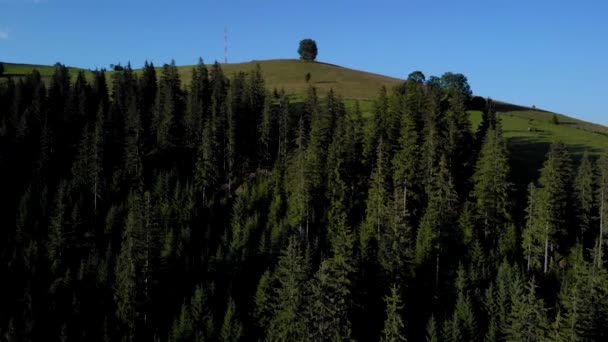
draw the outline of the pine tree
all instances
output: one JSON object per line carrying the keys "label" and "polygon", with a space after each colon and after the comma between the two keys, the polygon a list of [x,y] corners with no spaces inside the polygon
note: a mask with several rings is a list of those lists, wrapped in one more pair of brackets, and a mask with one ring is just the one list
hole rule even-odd
{"label": "pine tree", "polygon": [[137,327],[142,319],[141,303],[142,295],[140,286],[142,280],[141,273],[145,259],[146,248],[145,243],[145,235],[143,230],[144,224],[144,219],[142,211],[142,201],[140,196],[136,194],[131,194],[129,200],[128,212],[125,224],[120,251],[116,263],[115,274],[117,286],[114,295],[117,307],[116,315],[124,325],[126,329],[124,332],[127,336],[135,336]]}
{"label": "pine tree", "polygon": [[399,141],[399,148],[392,161],[394,173],[393,178],[395,193],[395,197],[402,205],[402,215],[404,218],[414,213],[417,208],[417,204],[421,197],[421,191],[418,187],[420,183],[419,175],[420,171],[419,164],[419,139],[415,119],[412,114],[404,113],[401,125],[401,133]]}
{"label": "pine tree", "polygon": [[262,335],[266,332],[269,327],[269,325],[272,313],[273,303],[272,285],[273,279],[270,271],[265,271],[262,275],[259,281],[255,295],[255,305],[253,317],[256,325]]}
{"label": "pine tree", "polygon": [[497,241],[505,232],[506,225],[510,217],[510,191],[511,185],[509,181],[509,165],[507,148],[499,125],[488,130],[482,145],[480,155],[473,178],[474,186],[472,195],[475,199],[476,210],[482,222],[484,239],[490,242],[490,246],[497,246]]}
{"label": "pine tree", "polygon": [[295,237],[291,237],[287,246],[279,259],[275,275],[277,282],[277,286],[274,293],[274,303],[276,303],[268,331],[267,339],[271,341],[291,341],[304,339],[306,334],[305,305],[307,297],[307,282],[309,271],[309,267],[300,250],[299,243]]}
{"label": "pine tree", "polygon": [[423,184],[425,188],[426,195],[429,196],[431,187],[430,185],[434,180],[436,170],[441,158],[445,157],[446,149],[445,136],[447,131],[445,121],[445,109],[441,101],[441,95],[440,91],[434,87],[430,87],[426,102],[426,114],[423,119],[423,130],[421,136],[423,138],[421,150],[422,152],[421,159]]}
{"label": "pine tree", "polygon": [[574,183],[577,213],[580,230],[578,237],[581,244],[584,244],[584,236],[591,226],[593,218],[593,213],[595,201],[594,190],[594,172],[593,165],[589,158],[589,154],[586,150],[581,160]]}
{"label": "pine tree", "polygon": [[604,154],[599,159],[597,168],[599,174],[598,179],[599,183],[598,190],[597,199],[599,211],[599,227],[598,236],[596,240],[596,244],[597,252],[595,253],[596,263],[598,268],[604,264],[604,260],[603,256],[604,252],[604,247],[607,243],[608,240],[604,230],[608,216],[608,155]]}
{"label": "pine tree", "polygon": [[289,134],[290,132],[290,106],[289,99],[284,90],[282,90],[280,94],[279,101],[279,107],[277,111],[278,115],[277,124],[278,122],[278,129],[277,160],[283,160],[287,155]]}
{"label": "pine tree", "polygon": [[181,342],[192,341],[194,337],[193,320],[190,314],[189,308],[187,304],[183,302],[179,317],[175,321],[172,328],[171,335],[169,340],[173,342]]}
{"label": "pine tree", "polygon": [[199,59],[197,66],[192,69],[192,81],[190,85],[189,100],[187,103],[188,107],[184,118],[186,133],[186,143],[189,145],[197,145],[200,141],[203,128],[203,123],[206,121],[209,114],[211,97],[211,92],[208,71],[202,59]]}
{"label": "pine tree", "polygon": [[431,316],[426,326],[426,341],[429,342],[437,342],[439,341],[437,324],[434,318],[435,317],[431,315]]}
{"label": "pine tree", "polygon": [[544,256],[544,273],[548,271],[549,255],[549,249],[553,249],[554,244],[558,244],[562,242],[561,240],[566,238],[568,233],[567,229],[569,204],[569,195],[571,192],[571,167],[568,153],[563,143],[553,143],[544,164],[539,181],[541,187],[540,192],[542,206],[540,212],[545,227],[544,238],[545,251]]}
{"label": "pine tree", "polygon": [[307,140],[307,136],[304,125],[304,119],[301,117],[299,121],[298,131],[296,140],[297,148],[293,155],[288,162],[287,177],[287,183],[286,188],[288,197],[287,200],[287,222],[293,228],[297,228],[300,235],[307,239],[309,238],[309,227],[312,214],[311,209],[311,190],[310,181],[307,177],[307,157],[305,141]]}
{"label": "pine tree", "polygon": [[231,297],[228,301],[228,303],[220,335],[221,341],[228,342],[235,342],[240,340],[243,334],[242,330],[242,326],[237,316],[236,309],[234,302]]}
{"label": "pine tree", "polygon": [[545,341],[546,339],[549,326],[546,315],[543,301],[536,296],[536,287],[534,283],[531,282],[524,286],[511,287],[514,292],[510,295],[513,301],[508,321],[508,325],[506,329],[506,341]]}
{"label": "pine tree", "polygon": [[352,276],[355,270],[352,264],[353,252],[353,238],[344,228],[337,231],[337,235],[333,242],[334,255],[322,261],[311,285],[311,296],[309,308],[310,327],[313,340],[326,340],[345,341],[350,339],[351,330],[350,311],[353,304],[351,296]]}
{"label": "pine tree", "polygon": [[276,122],[275,112],[273,111],[272,102],[272,98],[266,94],[265,98],[261,121],[258,128],[259,134],[259,155],[260,167],[269,167],[271,154],[270,153],[271,149],[274,144],[273,138],[276,134],[275,130]]}
{"label": "pine tree", "polygon": [[153,64],[146,61],[144,65],[138,88],[139,98],[138,108],[140,109],[141,124],[143,131],[143,145],[146,151],[150,151],[153,142],[156,142],[156,128],[152,126],[153,123],[154,109],[158,88],[156,70]]}
{"label": "pine tree", "polygon": [[61,265],[65,262],[66,254],[65,256],[68,237],[65,231],[67,227],[65,221],[66,210],[65,197],[66,186],[65,182],[60,182],[58,189],[55,195],[54,206],[50,219],[48,233],[49,235],[47,248],[51,265],[51,269],[52,273],[57,274],[63,271]]}
{"label": "pine tree", "polygon": [[190,302],[191,314],[194,330],[194,340],[198,342],[202,342],[210,339],[213,331],[213,318],[209,307],[208,298],[203,288],[199,284],[196,288]]}
{"label": "pine tree", "polygon": [[156,100],[156,110],[155,115],[158,129],[157,134],[157,142],[160,147],[180,146],[183,142],[184,128],[183,116],[184,114],[184,102],[179,73],[173,60],[171,64],[165,64],[159,81],[158,94]]}
{"label": "pine tree", "polygon": [[139,111],[136,106],[136,99],[131,97],[128,101],[127,110],[125,120],[125,126],[124,166],[123,170],[128,186],[133,189],[140,189],[143,178],[143,133]]}
{"label": "pine tree", "polygon": [[543,253],[541,245],[543,232],[541,219],[540,215],[541,199],[538,194],[538,191],[534,183],[530,183],[528,187],[528,205],[526,209],[526,225],[522,233],[522,246],[525,252],[526,266],[527,271],[540,267],[539,258]]}
{"label": "pine tree", "polygon": [[90,167],[88,171],[91,182],[91,189],[93,200],[93,206],[95,211],[97,212],[98,202],[103,200],[103,194],[105,185],[104,178],[104,170],[103,166],[104,158],[104,131],[103,127],[104,123],[104,115],[102,105],[100,105],[97,114],[96,120],[91,139],[91,160]]}
{"label": "pine tree", "polygon": [[421,220],[420,226],[417,233],[415,252],[415,260],[418,265],[430,264],[434,264],[435,283],[435,287],[439,286],[440,263],[440,259],[449,236],[453,232],[450,227],[456,208],[457,200],[445,158],[442,158],[439,165],[439,169],[435,174],[435,180],[432,186],[431,195],[428,201],[426,210]]}
{"label": "pine tree", "polygon": [[482,144],[484,140],[487,135],[487,131],[491,129],[496,130],[497,118],[494,102],[490,99],[487,99],[486,103],[486,107],[482,114],[482,119],[480,124],[476,133],[476,140],[478,148],[481,148]]}
{"label": "pine tree", "polygon": [[226,101],[226,108],[227,130],[226,129],[227,141],[225,158],[226,172],[226,182],[228,185],[228,193],[231,194],[232,189],[231,185],[235,174],[242,164],[243,150],[241,139],[244,138],[242,133],[243,117],[243,112],[245,112],[244,96],[245,80],[245,74],[241,72],[234,76],[231,80]]}
{"label": "pine tree", "polygon": [[390,123],[390,119],[388,114],[389,110],[389,101],[387,89],[383,86],[380,90],[378,97],[374,102],[372,121],[365,132],[365,137],[363,149],[363,156],[365,165],[370,169],[374,169],[374,164],[377,160],[378,153],[377,149],[379,146],[383,146],[383,157],[386,160],[390,160],[390,154],[386,153],[392,149],[391,142],[387,134],[391,130]]}
{"label": "pine tree", "polygon": [[385,297],[385,300],[387,308],[387,314],[381,339],[382,342],[407,341],[403,334],[404,334],[405,325],[401,316],[401,310],[403,310],[403,304],[402,306],[398,287],[392,286],[390,295]]}
{"label": "pine tree", "polygon": [[461,338],[462,340],[471,341],[475,341],[478,339],[477,332],[478,334],[477,328],[478,329],[471,297],[468,292],[468,281],[466,272],[461,264],[457,272],[456,286],[457,292],[457,298],[454,315],[456,320],[456,324],[459,326]]}
{"label": "pine tree", "polygon": [[208,120],[204,125],[201,142],[199,145],[197,152],[197,158],[195,168],[194,182],[197,189],[202,196],[203,205],[207,205],[208,199],[213,192],[213,188],[219,179],[219,166],[220,158],[218,154],[219,147],[216,141],[217,131],[214,120]]}
{"label": "pine tree", "polygon": [[386,167],[384,155],[383,141],[381,139],[377,149],[375,166],[371,176],[371,179],[366,206],[366,216],[360,230],[360,238],[361,250],[364,256],[371,257],[375,255],[374,249],[378,246],[382,234],[389,226],[390,213],[388,205],[389,201],[389,193],[387,189]]}

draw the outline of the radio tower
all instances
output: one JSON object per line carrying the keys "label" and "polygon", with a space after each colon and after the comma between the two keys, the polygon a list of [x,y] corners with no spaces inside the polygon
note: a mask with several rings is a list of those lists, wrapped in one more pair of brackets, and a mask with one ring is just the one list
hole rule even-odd
{"label": "radio tower", "polygon": [[224,32],[224,40],[225,44],[224,49],[224,63],[227,64],[228,62],[228,30],[226,25]]}

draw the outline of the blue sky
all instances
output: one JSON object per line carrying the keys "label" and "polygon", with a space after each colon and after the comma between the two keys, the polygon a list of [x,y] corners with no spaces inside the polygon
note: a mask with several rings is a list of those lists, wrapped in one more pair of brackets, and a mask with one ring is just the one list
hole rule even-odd
{"label": "blue sky", "polygon": [[318,60],[402,78],[415,69],[428,75],[440,75],[446,71],[460,72],[466,75],[475,94],[525,105],[532,105],[608,125],[608,109],[605,103],[608,95],[608,1],[522,1],[518,0],[436,1],[417,0],[385,1],[327,0],[323,1],[227,0],[170,1],[110,0],[0,0],[0,61],[49,64],[59,61],[69,65],[93,68],[128,62],[138,68],[147,59],[159,64],[175,59],[177,64],[194,64],[201,55],[206,61],[223,60],[225,26],[229,31],[229,62],[279,58],[295,58],[299,39],[308,37],[316,39],[319,49]]}

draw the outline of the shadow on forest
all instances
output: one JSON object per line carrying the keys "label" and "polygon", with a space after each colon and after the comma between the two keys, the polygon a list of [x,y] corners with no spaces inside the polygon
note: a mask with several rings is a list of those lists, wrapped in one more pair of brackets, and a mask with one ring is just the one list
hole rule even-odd
{"label": "shadow on forest", "polygon": [[[508,144],[510,160],[511,174],[516,198],[526,198],[528,185],[532,182],[537,182],[540,175],[540,171],[542,167],[553,140],[550,138],[543,138],[544,136],[549,137],[549,133],[539,132],[541,137],[514,137],[508,138]],[[585,151],[595,154],[601,151],[583,144],[566,144],[572,160],[572,171],[575,172],[582,156]],[[525,201],[518,201],[521,205],[525,205]],[[523,213],[523,208],[519,208],[518,212]]]}

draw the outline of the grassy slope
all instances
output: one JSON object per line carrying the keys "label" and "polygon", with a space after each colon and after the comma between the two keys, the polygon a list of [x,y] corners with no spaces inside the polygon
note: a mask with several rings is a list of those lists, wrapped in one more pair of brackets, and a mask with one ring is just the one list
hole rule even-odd
{"label": "grassy slope", "polygon": [[[39,71],[43,80],[49,81],[54,72],[55,68],[54,66],[42,65],[25,64],[9,63],[3,63],[4,67],[4,72],[5,76],[20,77],[31,73],[34,68]],[[92,79],[92,74],[89,70],[72,67],[68,67],[68,69],[72,75],[76,75],[79,70],[84,70],[86,75],[88,79]]]}
{"label": "grassy slope", "polygon": [[[305,75],[309,72],[311,76],[310,83],[322,93],[326,93],[330,88],[347,99],[370,99],[376,95],[381,86],[391,87],[397,84],[402,80],[376,74],[359,71],[329,64],[317,62],[313,63],[294,59],[280,59],[276,60],[256,61],[243,63],[225,64],[221,65],[225,73],[229,75],[243,71],[247,72],[256,69],[256,64],[260,64],[267,86],[271,90],[275,88],[279,89],[283,88],[287,93],[299,95],[304,94],[309,86],[305,81]],[[182,79],[185,83],[189,83],[191,79],[191,71],[194,66],[184,66],[179,68]]]}

